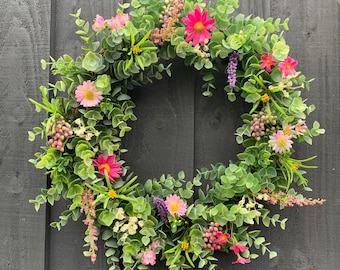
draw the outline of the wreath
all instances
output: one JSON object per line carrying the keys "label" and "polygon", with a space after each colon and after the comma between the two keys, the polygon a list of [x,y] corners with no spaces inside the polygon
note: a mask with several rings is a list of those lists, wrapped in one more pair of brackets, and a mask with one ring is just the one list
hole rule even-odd
{"label": "wreath", "polygon": [[[233,13],[238,6],[238,0],[217,0],[215,5],[207,5],[201,1],[187,0],[134,0],[130,3],[120,4],[116,16],[106,20],[98,14],[92,24],[82,19],[80,9],[73,16],[79,29],[76,33],[83,41],[83,53],[75,59],[66,54],[56,59],[41,60],[42,69],[49,68],[58,81],[40,87],[42,98],[40,102],[30,99],[37,111],[46,111],[48,115],[41,125],[28,132],[31,142],[38,136],[46,140],[40,150],[30,162],[38,169],[45,169],[52,183],[31,201],[37,211],[42,204],[48,203],[52,205],[61,198],[68,199],[69,206],[51,226],[60,230],[70,219],[81,220],[87,227],[85,234],[85,254],[95,263],[98,237],[103,238],[109,269],[145,269],[156,264],[157,259],[164,260],[169,269],[202,268],[207,265],[212,269],[216,268],[214,251],[229,252],[235,255],[235,263],[245,264],[258,257],[256,249],[272,258],[278,254],[268,248],[269,244],[255,225],[262,224],[266,227],[278,225],[284,230],[287,218],[281,219],[279,214],[270,215],[269,204],[281,207],[322,204],[324,200],[304,197],[300,192],[310,191],[304,170],[317,167],[308,164],[315,156],[299,159],[295,158],[294,144],[302,142],[312,145],[312,138],[325,132],[316,121],[307,127],[306,117],[315,109],[314,105],[307,105],[301,95],[301,89],[309,89],[310,81],[296,69],[298,61],[289,55],[289,48],[282,33],[288,29],[288,20],[253,17]],[[227,164],[218,163],[208,168],[199,169],[192,180],[185,179],[184,171],[175,176],[163,175],[158,179],[149,179],[143,184],[136,181],[137,177],[129,172],[130,168],[122,158],[127,150],[120,147],[124,135],[131,130],[128,122],[136,120],[133,110],[135,106],[129,94],[134,87],[150,83],[166,74],[171,76],[171,60],[175,58],[183,59],[186,66],[192,66],[202,74],[202,95],[209,97],[215,90],[215,76],[224,76],[226,84],[223,90],[231,102],[240,97],[250,104],[250,111],[242,115],[243,125],[236,130],[236,140],[245,150],[237,155],[238,160]]]}

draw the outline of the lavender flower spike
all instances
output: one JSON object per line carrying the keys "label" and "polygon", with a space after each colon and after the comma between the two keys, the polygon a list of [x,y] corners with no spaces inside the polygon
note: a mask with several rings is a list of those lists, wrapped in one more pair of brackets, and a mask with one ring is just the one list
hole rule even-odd
{"label": "lavender flower spike", "polygon": [[238,63],[239,55],[238,51],[234,50],[234,51],[230,53],[229,57],[229,61],[227,69],[228,79],[230,88],[234,88],[235,87],[236,79],[236,71]]}
{"label": "lavender flower spike", "polygon": [[167,208],[163,199],[156,197],[155,197],[153,201],[158,210],[159,213],[162,221],[166,224],[169,223],[168,216],[169,213]]}

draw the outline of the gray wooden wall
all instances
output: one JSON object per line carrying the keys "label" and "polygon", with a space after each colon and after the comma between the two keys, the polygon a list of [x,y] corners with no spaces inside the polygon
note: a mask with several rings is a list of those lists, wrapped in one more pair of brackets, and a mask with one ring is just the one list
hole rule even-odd
{"label": "gray wooden wall", "polygon": [[[47,227],[49,222],[57,218],[65,203],[61,201],[53,211],[49,208],[36,213],[28,201],[37,195],[40,188],[46,186],[46,178],[43,172],[36,171],[27,161],[38,150],[39,144],[27,142],[27,130],[41,121],[43,115],[37,115],[27,98],[39,99],[39,86],[48,82],[50,74],[40,69],[40,58],[48,59],[49,54],[57,58],[65,52],[73,56],[79,54],[81,43],[74,34],[76,28],[69,14],[81,7],[85,18],[92,20],[97,13],[107,17],[114,15],[118,0],[0,0],[0,173],[0,226],[2,233],[0,248],[0,270],[72,270],[85,269],[102,270],[107,269],[102,249],[96,264],[92,265],[88,259],[82,257],[83,233],[85,229],[81,223],[70,223],[61,233]],[[327,131],[326,135],[316,138],[312,147],[298,149],[301,158],[317,154],[319,168],[309,173],[310,184],[314,189],[313,196],[327,198],[325,206],[286,209],[282,213],[289,217],[286,232],[274,227],[264,234],[272,244],[271,248],[279,253],[278,257],[270,261],[266,258],[261,258],[246,266],[230,266],[231,259],[225,255],[221,257],[219,269],[304,270],[340,270],[340,195],[340,183],[336,174],[340,171],[340,150],[339,135],[340,131],[339,30],[340,0],[240,0],[240,10],[244,13],[266,17],[270,16],[283,18],[290,17],[290,31],[285,35],[291,47],[291,55],[299,61],[299,68],[310,78],[315,77],[311,92],[305,96],[318,107],[309,120],[318,119]],[[136,90],[133,95],[138,107],[136,111],[139,121],[134,124],[134,130],[127,137],[125,142],[130,152],[125,158],[142,181],[147,177],[157,177],[162,173],[175,173],[183,169],[190,178],[196,169],[221,160],[233,159],[239,150],[232,133],[240,123],[239,116],[244,109],[242,104],[229,104],[223,93],[217,93],[211,98],[203,98],[200,93],[200,77],[195,73],[189,73],[181,64],[177,64],[172,79],[158,82],[146,88]]]}

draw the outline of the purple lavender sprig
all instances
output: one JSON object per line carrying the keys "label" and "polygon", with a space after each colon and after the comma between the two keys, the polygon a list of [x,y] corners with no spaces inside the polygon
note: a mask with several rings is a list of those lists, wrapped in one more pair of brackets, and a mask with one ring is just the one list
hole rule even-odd
{"label": "purple lavender sprig", "polygon": [[236,71],[238,63],[239,56],[239,52],[235,50],[229,54],[229,61],[227,69],[228,79],[230,88],[234,88],[236,83]]}
{"label": "purple lavender sprig", "polygon": [[156,197],[155,197],[153,201],[153,202],[157,208],[160,215],[162,221],[166,224],[170,223],[169,222],[168,217],[169,212],[165,204],[165,201],[163,199]]}

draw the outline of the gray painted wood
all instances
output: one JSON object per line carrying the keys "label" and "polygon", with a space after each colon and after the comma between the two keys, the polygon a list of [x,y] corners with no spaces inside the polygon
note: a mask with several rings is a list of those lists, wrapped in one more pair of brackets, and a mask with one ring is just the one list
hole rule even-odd
{"label": "gray painted wood", "polygon": [[[41,121],[27,101],[28,97],[39,98],[38,86],[48,82],[48,74],[39,70],[39,60],[47,57],[49,53],[56,58],[65,53],[75,56],[80,52],[81,41],[74,35],[76,28],[69,14],[82,7],[84,19],[92,20],[97,13],[108,17],[114,14],[118,1],[106,0],[99,1],[63,0],[46,1],[2,0],[0,13],[1,23],[0,72],[1,150],[0,165],[2,177],[0,184],[2,215],[0,225],[5,231],[0,249],[0,269],[19,270],[23,269],[70,270],[85,269],[102,270],[107,269],[103,248],[95,265],[90,264],[89,259],[82,257],[83,233],[85,229],[81,222],[71,222],[59,232],[48,228],[45,247],[45,212],[35,213],[32,205],[28,204],[28,199],[33,198],[46,183],[43,173],[35,170],[27,161],[38,150],[39,144],[27,142],[27,130]],[[265,257],[255,260],[251,265],[233,266],[229,264],[234,258],[225,254],[220,255],[219,269],[227,269],[316,270],[340,269],[338,258],[340,251],[339,227],[337,223],[340,219],[339,198],[340,185],[336,180],[340,162],[340,145],[338,141],[340,113],[339,99],[339,1],[303,0],[299,1],[287,0],[240,0],[240,12],[256,16],[280,18],[290,17],[290,30],[285,36],[291,48],[291,56],[299,60],[299,68],[310,78],[315,78],[310,91],[305,93],[309,101],[317,106],[317,110],[310,117],[310,123],[317,118],[327,131],[326,135],[316,138],[312,147],[299,146],[298,157],[304,158],[317,153],[319,168],[308,173],[311,187],[316,190],[309,195],[316,197],[324,197],[329,201],[323,206],[287,209],[278,213],[289,218],[286,231],[275,228],[265,230],[264,235],[272,243],[271,248],[280,254],[271,261]],[[222,91],[215,93],[212,98],[202,98],[200,88],[201,82],[199,74],[193,73],[178,62],[175,66],[172,78],[158,82],[143,88],[135,89],[132,94],[137,106],[136,112],[138,120],[124,142],[130,151],[124,158],[142,182],[148,177],[158,177],[163,173],[176,173],[183,169],[190,178],[196,169],[217,161],[233,159],[240,149],[233,136],[234,130],[240,123],[239,117],[245,107],[238,103],[230,104]],[[56,220],[65,207],[66,202],[59,202],[46,216],[46,223]],[[50,23],[50,5],[53,13]],[[45,254],[47,263],[44,267]]]}
{"label": "gray painted wood", "polygon": [[31,269],[44,269],[45,247],[45,213],[43,207],[40,213],[36,213],[33,206],[28,203],[29,198],[34,198],[39,190],[46,185],[46,178],[43,172],[36,171],[33,165],[27,162],[39,148],[39,143],[29,143],[27,139],[27,132],[32,126],[40,124],[40,117],[34,112],[34,108],[28,102],[28,97],[39,98],[39,86],[48,81],[48,73],[40,71],[40,59],[49,56],[50,2],[42,0],[31,1],[9,0],[2,0],[0,11],[0,34],[1,38],[0,55],[0,117],[1,121],[0,132],[0,169],[1,173],[0,190],[0,205],[1,210],[0,227],[2,231],[0,250],[0,269],[8,270]]}

